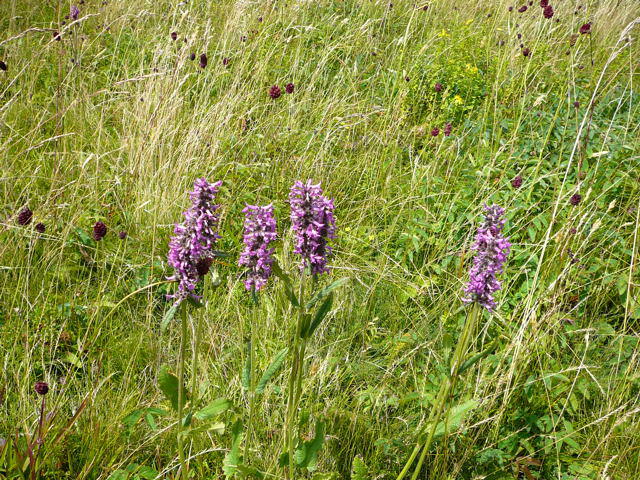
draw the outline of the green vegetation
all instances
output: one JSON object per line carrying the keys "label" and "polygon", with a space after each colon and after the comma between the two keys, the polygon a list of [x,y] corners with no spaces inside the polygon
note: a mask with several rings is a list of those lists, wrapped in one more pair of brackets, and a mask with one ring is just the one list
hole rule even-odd
{"label": "green vegetation", "polygon": [[[396,479],[425,432],[433,432],[418,479],[626,480],[640,478],[640,96],[638,92],[640,5],[636,0],[553,0],[554,17],[547,19],[537,1],[520,14],[520,4],[463,0],[422,2],[374,0],[268,1],[84,0],[74,21],[69,1],[3,0],[0,7],[0,90],[0,479],[175,479],[179,477],[178,431],[191,478]],[[205,278],[201,308],[188,307],[187,336],[181,335],[181,318],[165,295],[175,290],[166,261],[171,230],[189,204],[187,193],[197,177],[220,181],[220,255]],[[316,292],[346,277],[327,297],[299,308],[292,299],[300,283],[290,230],[288,195],[293,181],[314,179],[335,202],[337,229],[330,274],[317,278]],[[485,202],[506,208],[505,232],[512,244],[494,314],[482,310],[464,362],[452,378],[451,369],[470,309],[461,301],[473,253],[471,247]],[[237,259],[242,247],[242,208],[272,203],[278,223],[277,272],[256,303],[244,287]],[[426,423],[445,382],[453,383],[438,425]],[[108,227],[104,240],[94,241],[91,228],[99,220]],[[179,364],[184,364],[185,398],[178,402]],[[34,212],[31,223],[20,226],[17,215],[27,206]],[[46,397],[33,391],[37,380],[49,383]],[[179,362],[181,337],[187,339],[184,362]],[[272,84],[282,89],[280,98],[270,98]],[[288,399],[294,379],[301,389]]]}

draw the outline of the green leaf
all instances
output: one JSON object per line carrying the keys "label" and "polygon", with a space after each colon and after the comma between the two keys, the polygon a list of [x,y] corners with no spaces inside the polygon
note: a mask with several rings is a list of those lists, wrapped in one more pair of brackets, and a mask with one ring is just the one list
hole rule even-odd
{"label": "green leaf", "polygon": [[225,456],[223,462],[223,470],[226,478],[232,478],[238,471],[238,467],[240,464],[240,446],[243,436],[242,428],[243,430],[243,425],[241,420],[237,420],[233,425],[231,430],[232,436],[232,444],[230,450]]}
{"label": "green leaf", "polygon": [[289,349],[290,348],[286,347],[277,353],[270,364],[264,372],[257,385],[255,390],[257,394],[262,394],[264,391],[267,384],[277,373],[281,367],[288,353]]}
{"label": "green leaf", "polygon": [[351,480],[369,480],[370,477],[368,469],[362,458],[359,456],[355,456],[352,463],[351,474]]}
{"label": "green leaf", "polygon": [[327,296],[334,290],[339,287],[345,284],[349,281],[349,278],[344,277],[333,282],[329,285],[322,289],[313,296],[306,305],[306,309],[309,310],[315,306],[318,302],[322,300]]}
{"label": "green leaf", "polygon": [[233,405],[228,399],[224,398],[218,398],[197,412],[195,413],[194,417],[200,421],[209,420],[213,418],[227,410]]}
{"label": "green leaf", "polygon": [[451,408],[447,414],[445,419],[438,424],[435,431],[434,438],[437,438],[444,435],[445,431],[450,432],[457,430],[460,426],[467,415],[469,413],[479,405],[478,401],[471,399],[470,400]]}
{"label": "green leaf", "polygon": [[237,467],[240,474],[241,478],[252,478],[261,479],[265,477],[260,471],[253,467],[247,466],[243,464],[239,464]]}
{"label": "green leaf", "polygon": [[163,333],[166,329],[168,325],[173,319],[174,318],[178,308],[180,304],[173,304],[167,311],[163,317],[163,318],[160,325],[160,331]]}
{"label": "green leaf", "polygon": [[271,266],[273,274],[277,276],[283,283],[285,288],[285,292],[291,303],[294,307],[299,308],[300,304],[293,290],[292,283],[290,277],[284,273],[280,267],[278,262],[275,260]]}
{"label": "green leaf", "polygon": [[179,380],[173,373],[169,372],[167,365],[161,367],[158,379],[159,388],[170,402],[173,409],[177,411],[178,409],[178,390]]}
{"label": "green leaf", "polygon": [[133,426],[137,424],[140,419],[142,418],[145,413],[146,409],[136,409],[125,416],[122,420],[123,425],[128,429],[132,428]]}
{"label": "green leaf", "polygon": [[306,468],[311,471],[316,468],[317,459],[317,455],[321,448],[324,442],[325,430],[325,423],[320,420],[316,422],[314,438],[309,441],[303,443],[301,447],[296,450],[294,454],[294,459],[297,465],[302,468]]}
{"label": "green leaf", "polygon": [[126,471],[121,469],[117,469],[119,470],[116,470],[109,476],[107,480],[127,480],[129,477],[129,473]]}
{"label": "green leaf", "polygon": [[307,329],[301,333],[302,338],[310,338],[321,323],[331,308],[333,303],[333,295],[334,294],[330,293],[318,309],[311,323]]}

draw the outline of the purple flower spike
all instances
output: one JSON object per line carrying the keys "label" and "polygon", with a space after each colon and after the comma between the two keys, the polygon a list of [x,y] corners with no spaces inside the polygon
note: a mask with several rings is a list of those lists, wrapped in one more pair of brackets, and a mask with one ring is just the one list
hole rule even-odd
{"label": "purple flower spike", "polygon": [[218,219],[216,212],[220,205],[214,204],[216,195],[222,182],[208,183],[203,177],[194,181],[194,190],[189,194],[193,205],[184,214],[184,221],[180,224],[175,224],[174,233],[169,243],[168,264],[174,268],[175,272],[168,280],[178,281],[178,292],[170,297],[180,302],[189,296],[198,298],[193,292],[201,278],[206,274],[214,256],[213,247],[220,237],[217,233]]}
{"label": "purple flower spike", "polygon": [[501,232],[505,222],[503,217],[505,210],[497,205],[491,206],[485,206],[485,217],[484,222],[478,230],[473,248],[476,253],[470,273],[470,278],[465,293],[464,302],[469,303],[476,302],[489,311],[495,310],[496,304],[492,294],[501,289],[501,284],[495,276],[502,273],[503,266],[509,254],[511,245],[508,239]]}
{"label": "purple flower spike", "polygon": [[331,248],[328,244],[328,239],[335,239],[335,229],[334,206],[333,200],[325,197],[319,184],[315,185],[309,179],[306,184],[296,180],[290,192],[289,199],[291,210],[290,216],[295,237],[294,248],[294,253],[301,255],[302,259],[299,267],[302,271],[309,266],[311,274],[317,275],[328,271],[327,258],[331,252]]}
{"label": "purple flower spike", "polygon": [[262,206],[247,205],[242,211],[245,215],[243,240],[245,247],[239,258],[238,265],[247,267],[247,275],[244,283],[247,290],[261,290],[266,284],[271,274],[271,266],[273,262],[273,248],[269,248],[269,244],[277,238],[275,218],[272,205]]}
{"label": "purple flower spike", "polygon": [[73,20],[77,20],[80,14],[80,10],[79,9],[76,5],[72,5],[70,9],[70,15]]}

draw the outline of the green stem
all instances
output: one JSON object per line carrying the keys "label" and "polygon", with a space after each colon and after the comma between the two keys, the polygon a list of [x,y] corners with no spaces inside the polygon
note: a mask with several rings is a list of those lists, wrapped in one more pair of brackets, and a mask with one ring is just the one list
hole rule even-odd
{"label": "green stem", "polygon": [[255,354],[254,356],[255,336],[255,326],[254,324],[257,317],[258,298],[255,289],[252,292],[252,297],[254,305],[253,317],[249,327],[250,328],[249,357],[249,389],[248,393],[249,401],[249,411],[243,461],[247,464],[250,442],[250,437],[252,433],[252,427],[255,404],[255,389],[254,368]]}
{"label": "green stem", "polygon": [[461,335],[452,359],[452,364],[449,378],[445,379],[441,385],[427,422],[422,426],[418,432],[418,438],[422,435],[426,427],[430,426],[428,437],[424,443],[418,442],[403,469],[395,480],[401,480],[405,477],[417,455],[421,452],[420,457],[410,480],[416,480],[419,474],[427,454],[434,440],[435,432],[444,412],[445,412],[448,400],[454,389],[457,382],[459,369],[463,362],[472,337],[476,329],[480,311],[480,307],[475,303],[462,330]]}
{"label": "green stem", "polygon": [[178,432],[177,437],[179,458],[180,462],[180,470],[177,478],[184,479],[188,479],[187,464],[185,460],[183,441],[183,413],[185,400],[184,395],[184,373],[185,353],[186,341],[188,332],[187,325],[187,314],[186,305],[181,305],[181,334],[178,367]]}

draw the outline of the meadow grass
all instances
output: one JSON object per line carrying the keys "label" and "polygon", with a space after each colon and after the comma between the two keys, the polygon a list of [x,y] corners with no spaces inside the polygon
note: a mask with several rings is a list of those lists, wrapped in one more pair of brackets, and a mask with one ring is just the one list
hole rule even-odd
{"label": "meadow grass", "polygon": [[[272,281],[256,308],[243,286],[236,258],[242,248],[242,210],[246,204],[274,204],[280,235],[276,256],[284,271],[295,272],[287,197],[294,180],[314,179],[335,202],[338,232],[327,283],[345,276],[351,280],[337,291],[329,314],[307,346],[298,428],[310,440],[319,421],[324,427],[323,444],[310,468],[297,468],[296,478],[395,479],[407,460],[446,374],[466,316],[462,295],[483,203],[496,203],[508,210],[505,231],[513,244],[495,314],[483,314],[472,349],[484,355],[459,378],[446,429],[431,446],[420,479],[634,479],[640,477],[640,275],[638,271],[640,212],[639,101],[638,91],[640,4],[635,0],[556,0],[553,19],[545,19],[538,1],[519,14],[520,4],[463,0],[426,2],[350,0],[336,1],[84,1],[77,19],[67,18],[73,1],[3,0],[0,13],[0,113],[0,438],[14,442],[38,428],[40,399],[32,389],[35,381],[48,381],[53,430],[65,432],[43,460],[42,479],[175,478],[178,466],[174,416],[150,413],[131,421],[131,412],[149,408],[171,409],[157,382],[162,365],[176,366],[180,340],[179,318],[159,328],[168,307],[167,243],[196,177],[222,181],[219,249],[225,252],[204,284],[205,307],[189,311],[200,332],[198,349],[187,346],[186,378],[204,404],[223,396],[233,405],[211,424],[202,422],[185,441],[192,478],[242,477],[224,462],[237,443],[251,439],[243,462],[267,478],[284,478],[280,464],[286,411],[288,360],[256,399],[251,431],[246,433],[248,398],[241,379],[252,329],[254,368],[261,373],[290,342],[296,320],[281,281]],[[21,478],[9,448],[0,453],[0,477]],[[90,238],[95,221],[106,223],[108,235],[98,243]],[[34,212],[32,224],[19,226],[16,215],[26,205]],[[276,83],[284,93],[274,101],[267,92]],[[207,54],[207,68],[198,66],[201,53]],[[578,32],[589,21],[590,33]]]}

